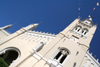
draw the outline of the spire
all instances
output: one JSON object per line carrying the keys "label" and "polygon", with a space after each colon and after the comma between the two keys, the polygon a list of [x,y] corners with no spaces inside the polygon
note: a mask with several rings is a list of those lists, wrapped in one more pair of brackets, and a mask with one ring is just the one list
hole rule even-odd
{"label": "spire", "polygon": [[0,28],[0,29],[4,29],[4,30],[9,28],[13,25],[11,23],[10,25],[6,25],[6,26]]}
{"label": "spire", "polygon": [[34,24],[33,23],[34,27],[36,27],[40,24]]}
{"label": "spire", "polygon": [[26,30],[33,30],[40,24],[31,24],[26,27],[23,28]]}

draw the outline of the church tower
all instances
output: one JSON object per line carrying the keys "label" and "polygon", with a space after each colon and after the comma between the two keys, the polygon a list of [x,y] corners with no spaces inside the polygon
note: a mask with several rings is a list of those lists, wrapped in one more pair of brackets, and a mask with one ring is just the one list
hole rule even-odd
{"label": "church tower", "polygon": [[93,24],[92,19],[92,18],[88,19],[85,19],[81,21],[82,20],[76,19],[70,24],[70,25],[57,35],[55,39],[48,44],[47,45],[47,46],[43,48],[40,52],[40,54],[42,54],[47,60],[48,58],[47,64],[51,67],[79,67],[83,66],[81,65],[83,61],[83,59],[86,53],[89,48],[90,45],[89,45],[94,34],[96,30],[97,26]]}

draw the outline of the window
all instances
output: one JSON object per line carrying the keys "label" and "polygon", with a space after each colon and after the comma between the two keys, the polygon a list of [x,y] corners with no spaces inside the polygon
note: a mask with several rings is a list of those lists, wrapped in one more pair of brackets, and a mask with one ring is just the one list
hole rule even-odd
{"label": "window", "polygon": [[83,37],[88,33],[88,29],[86,28],[82,28],[82,26],[78,25],[76,25],[72,31],[81,36],[82,37]]}
{"label": "window", "polygon": [[58,50],[60,51],[55,55],[54,59],[60,63],[62,64],[65,60],[69,54],[69,51],[68,50],[59,48]]}
{"label": "window", "polygon": [[91,22],[86,20],[82,23],[85,23],[89,25],[90,23],[91,25]]}
{"label": "window", "polygon": [[78,32],[80,32],[82,28],[81,26],[77,25],[73,30],[73,31]]}
{"label": "window", "polygon": [[3,60],[4,58],[4,60],[8,65],[9,66],[17,60],[20,56],[20,51],[16,48],[12,48],[14,47],[10,48],[7,48],[1,51],[0,52],[0,56]]}
{"label": "window", "polygon": [[55,53],[54,53],[52,57],[48,59],[47,64],[51,65],[49,66],[52,67],[62,67],[65,62],[68,58],[70,54],[69,50],[68,50],[65,48],[63,48],[59,47]]}
{"label": "window", "polygon": [[80,54],[79,53],[79,51],[77,51],[76,55]]}
{"label": "window", "polygon": [[76,61],[73,66],[74,67],[76,67]]}
{"label": "window", "polygon": [[88,29],[84,28],[82,31],[82,35],[86,35],[88,31]]}

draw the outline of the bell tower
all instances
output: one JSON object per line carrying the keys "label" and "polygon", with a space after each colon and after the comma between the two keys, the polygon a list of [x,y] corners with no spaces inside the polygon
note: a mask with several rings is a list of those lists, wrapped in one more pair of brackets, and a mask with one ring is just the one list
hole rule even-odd
{"label": "bell tower", "polygon": [[81,67],[82,62],[84,57],[86,53],[89,48],[89,45],[93,36],[94,32],[95,33],[97,26],[93,24],[92,19],[91,17],[90,19],[86,19],[82,20],[76,19],[66,28],[56,36],[56,38],[44,47],[39,53],[43,55],[47,60],[48,58],[47,63],[50,67]]}

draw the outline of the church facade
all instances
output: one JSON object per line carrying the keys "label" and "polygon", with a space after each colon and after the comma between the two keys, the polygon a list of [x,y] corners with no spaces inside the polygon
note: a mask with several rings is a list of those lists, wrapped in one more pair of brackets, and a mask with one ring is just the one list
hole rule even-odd
{"label": "church facade", "polygon": [[62,31],[56,35],[54,34],[49,34],[44,32],[32,31],[33,30],[39,25],[37,24],[32,24],[28,26],[24,27],[12,34],[9,33],[5,30],[11,27],[13,25],[9,25],[0,28],[0,57],[4,59],[5,61],[9,66],[10,67],[100,67],[100,63],[90,54],[88,50],[90,46],[90,43],[94,33],[95,33],[97,26],[93,24],[92,19],[93,18],[88,18],[90,19],[79,20],[81,19],[76,19],[67,27]]}

